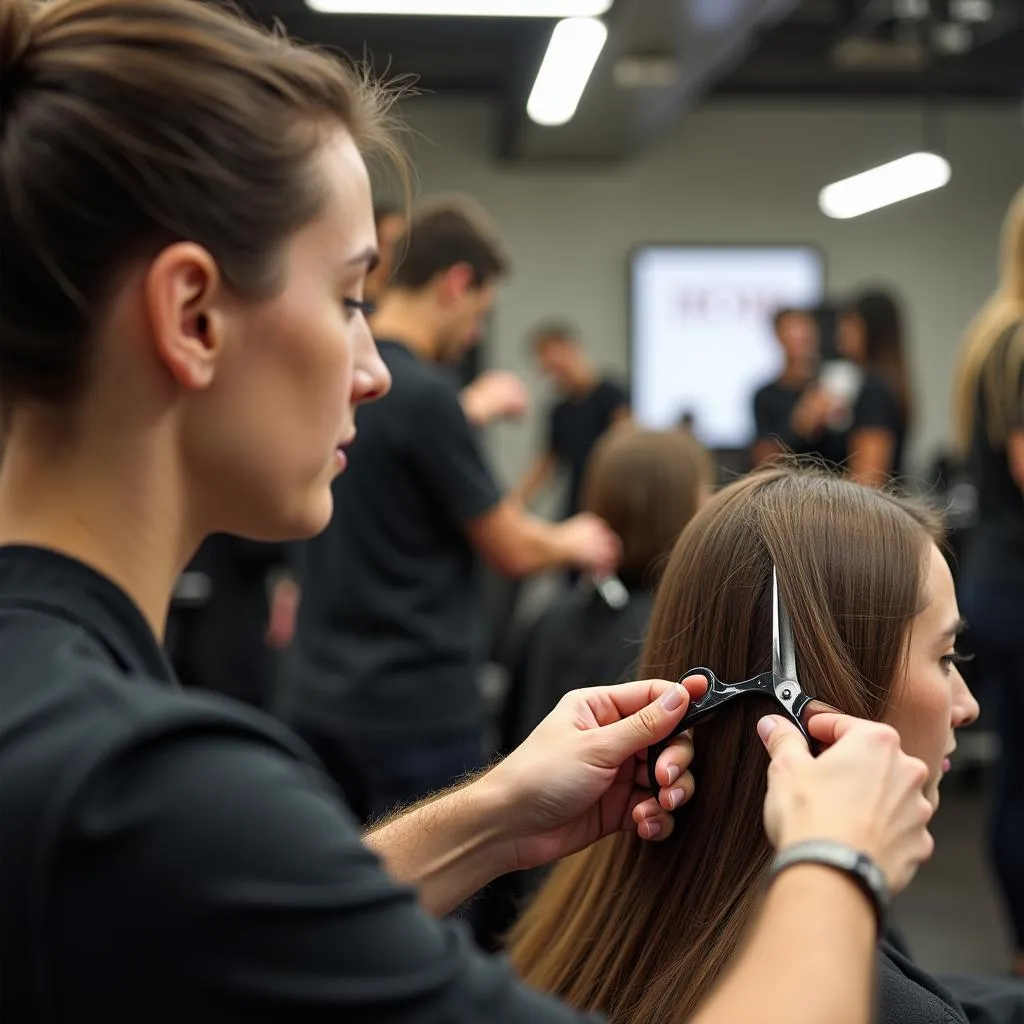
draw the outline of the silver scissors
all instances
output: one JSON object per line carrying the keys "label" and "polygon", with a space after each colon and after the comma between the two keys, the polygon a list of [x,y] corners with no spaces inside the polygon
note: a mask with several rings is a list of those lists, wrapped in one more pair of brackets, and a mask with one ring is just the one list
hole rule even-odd
{"label": "silver scissors", "polygon": [[772,587],[773,619],[772,670],[745,681],[731,684],[721,682],[711,669],[703,667],[691,669],[680,678],[680,682],[695,675],[704,675],[708,684],[707,691],[701,698],[691,703],[682,720],[668,738],[650,747],[648,753],[648,779],[652,792],[657,795],[661,788],[655,776],[655,767],[659,756],[676,735],[714,717],[735,698],[748,694],[757,694],[772,697],[781,705],[785,713],[798,727],[813,751],[815,747],[802,716],[813,698],[804,693],[798,679],[792,624],[779,592],[777,569],[773,567]]}

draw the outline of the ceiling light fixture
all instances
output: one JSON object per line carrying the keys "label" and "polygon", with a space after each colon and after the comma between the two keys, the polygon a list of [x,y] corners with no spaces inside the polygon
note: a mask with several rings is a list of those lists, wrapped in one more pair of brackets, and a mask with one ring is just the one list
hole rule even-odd
{"label": "ceiling light fixture", "polygon": [[833,219],[850,219],[945,186],[951,178],[951,167],[946,159],[934,153],[917,152],[828,186],[821,191],[818,201],[822,212]]}
{"label": "ceiling light fixture", "polygon": [[531,120],[542,126],[560,126],[572,120],[594,67],[607,39],[607,29],[603,22],[595,18],[570,18],[561,21],[556,25],[527,103],[527,113]]}
{"label": "ceiling light fixture", "polygon": [[596,17],[607,12],[613,0],[305,0],[310,8],[321,13],[377,16],[424,16],[534,18]]}

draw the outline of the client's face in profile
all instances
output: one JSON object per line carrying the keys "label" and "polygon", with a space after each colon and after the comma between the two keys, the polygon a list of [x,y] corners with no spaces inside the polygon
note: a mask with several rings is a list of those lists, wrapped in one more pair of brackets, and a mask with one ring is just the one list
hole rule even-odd
{"label": "client's face in profile", "polygon": [[946,560],[935,545],[931,543],[923,588],[925,605],[912,622],[905,677],[894,693],[893,708],[887,718],[900,733],[906,752],[923,760],[930,768],[925,793],[934,807],[939,804],[939,784],[949,767],[949,757],[956,745],[955,730],[977,719],[979,707],[956,666],[955,640],[962,628],[952,576]]}

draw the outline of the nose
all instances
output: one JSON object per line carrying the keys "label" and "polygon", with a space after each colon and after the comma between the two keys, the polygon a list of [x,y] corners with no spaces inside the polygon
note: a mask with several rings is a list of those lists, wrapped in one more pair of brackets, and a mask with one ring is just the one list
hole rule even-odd
{"label": "nose", "polygon": [[980,706],[966,682],[957,672],[957,680],[953,696],[952,719],[953,728],[960,728],[968,726],[978,719],[980,712]]}
{"label": "nose", "polygon": [[357,348],[353,379],[352,401],[354,405],[363,404],[377,400],[387,394],[391,386],[391,377],[389,369],[381,357],[371,332],[367,329]]}

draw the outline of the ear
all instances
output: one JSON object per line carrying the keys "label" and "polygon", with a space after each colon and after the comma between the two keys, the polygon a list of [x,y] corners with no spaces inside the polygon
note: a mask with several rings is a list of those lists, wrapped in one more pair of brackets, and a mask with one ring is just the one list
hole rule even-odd
{"label": "ear", "polygon": [[186,390],[203,390],[212,383],[224,342],[223,318],[216,306],[217,296],[222,293],[222,281],[216,261],[205,248],[189,241],[173,244],[162,250],[150,266],[145,279],[145,297],[146,309],[156,350],[174,380]]}
{"label": "ear", "polygon": [[457,263],[445,270],[441,277],[441,293],[443,300],[447,303],[451,303],[460,299],[473,288],[474,272],[471,266],[466,263]]}

